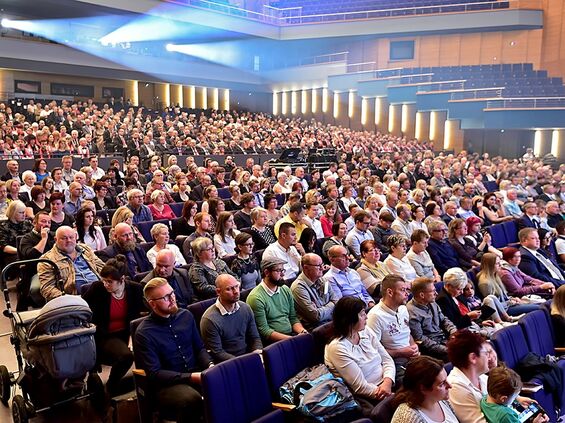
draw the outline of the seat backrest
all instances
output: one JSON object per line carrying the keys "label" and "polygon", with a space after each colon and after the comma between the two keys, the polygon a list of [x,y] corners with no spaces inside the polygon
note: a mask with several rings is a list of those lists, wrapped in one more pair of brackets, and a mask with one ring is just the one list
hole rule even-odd
{"label": "seat backrest", "polygon": [[519,241],[518,236],[518,230],[517,225],[514,220],[510,221],[501,223],[506,237],[507,243],[507,244],[516,243]]}
{"label": "seat backrest", "polygon": [[371,421],[378,423],[388,423],[392,421],[392,418],[396,409],[394,406],[394,394],[386,398],[380,402],[375,406],[371,412]]}
{"label": "seat backrest", "polygon": [[233,254],[222,257],[222,259],[226,264],[229,267],[227,268],[231,268],[231,266],[234,260],[236,259],[237,255],[238,254]]}
{"label": "seat backrest", "polygon": [[315,364],[315,344],[313,335],[309,334],[303,334],[274,343],[263,349],[263,355],[266,374],[270,392],[274,401],[280,401],[279,389],[286,381],[297,374],[302,370]]}
{"label": "seat backrest", "polygon": [[496,248],[502,248],[506,246],[508,242],[504,228],[501,224],[494,224],[487,228],[487,229],[491,235],[492,239],[492,245]]}
{"label": "seat backrest", "polygon": [[146,254],[155,244],[154,242],[142,242],[144,243],[140,243],[139,245],[143,250]]}
{"label": "seat backrest", "polygon": [[198,329],[200,328],[200,322],[203,314],[209,307],[215,303],[216,298],[212,298],[205,300],[201,301],[188,305],[187,308],[193,315]]}
{"label": "seat backrest", "polygon": [[144,222],[140,222],[136,224],[140,232],[146,241],[150,241],[153,239],[150,232],[152,227],[156,224],[158,223],[162,223],[166,225],[170,230],[171,226],[170,221],[169,219],[163,219],[161,220],[156,220]]}
{"label": "seat backrest", "polygon": [[181,217],[184,204],[183,202],[179,203],[170,203],[169,205],[175,216],[180,217]]}
{"label": "seat backrest", "polygon": [[237,423],[249,423],[272,412],[272,405],[268,390],[267,381],[260,356],[254,352],[221,363],[207,370],[202,373],[202,390],[206,417],[206,421],[210,423],[222,423],[226,422]]}
{"label": "seat backrest", "polygon": [[221,199],[226,200],[231,198],[231,195],[228,188],[218,188],[218,195]]}
{"label": "seat backrest", "polygon": [[492,339],[493,346],[497,352],[499,359],[505,363],[507,367],[515,369],[518,363],[526,356],[529,351],[522,329],[519,325],[513,325],[502,329],[494,333]]}
{"label": "seat backrest", "polygon": [[331,321],[316,328],[311,332],[314,338],[315,346],[315,356],[316,362],[323,362],[324,356],[325,347],[334,337],[334,325]]}
{"label": "seat backrest", "polygon": [[554,354],[554,339],[552,325],[549,314],[545,308],[528,313],[520,319],[519,324],[523,331],[530,351],[542,356],[549,354]]}

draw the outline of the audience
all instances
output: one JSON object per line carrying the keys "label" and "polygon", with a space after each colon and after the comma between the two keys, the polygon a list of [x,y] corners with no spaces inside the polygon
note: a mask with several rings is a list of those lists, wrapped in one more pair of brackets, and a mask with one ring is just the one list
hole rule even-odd
{"label": "audience", "polygon": [[167,225],[158,222],[157,224],[153,225],[150,232],[155,244],[152,248],[147,251],[147,258],[153,267],[155,267],[156,258],[158,253],[163,250],[167,249],[173,252],[175,259],[174,267],[179,267],[187,264],[185,259],[177,245],[169,243],[170,237],[169,229]]}

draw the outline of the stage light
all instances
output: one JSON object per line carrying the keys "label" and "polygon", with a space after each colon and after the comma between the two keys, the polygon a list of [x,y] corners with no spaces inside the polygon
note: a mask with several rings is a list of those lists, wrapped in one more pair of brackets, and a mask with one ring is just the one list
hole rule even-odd
{"label": "stage light", "polygon": [[6,18],[4,18],[0,20],[0,26],[4,28],[11,28],[11,23],[12,21]]}
{"label": "stage light", "polygon": [[170,52],[171,52],[175,51],[175,47],[174,44],[168,43],[167,45],[166,43],[166,47],[165,45],[167,51]]}

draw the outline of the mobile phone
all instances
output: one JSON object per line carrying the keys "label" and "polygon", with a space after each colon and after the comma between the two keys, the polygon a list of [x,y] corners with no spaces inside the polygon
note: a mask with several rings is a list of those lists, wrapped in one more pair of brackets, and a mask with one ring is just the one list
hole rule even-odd
{"label": "mobile phone", "polygon": [[531,423],[537,416],[541,414],[545,414],[545,410],[536,402],[532,402],[526,409],[521,404],[514,400],[513,407],[519,412],[519,419],[520,423]]}

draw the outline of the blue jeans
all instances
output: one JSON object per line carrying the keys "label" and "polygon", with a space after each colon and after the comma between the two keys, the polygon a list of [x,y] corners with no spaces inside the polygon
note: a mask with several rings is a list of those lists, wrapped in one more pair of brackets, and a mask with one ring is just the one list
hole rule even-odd
{"label": "blue jeans", "polygon": [[515,316],[533,311],[534,311],[540,308],[540,304],[533,303],[531,304],[521,304],[513,305],[508,308],[507,313],[511,316]]}

